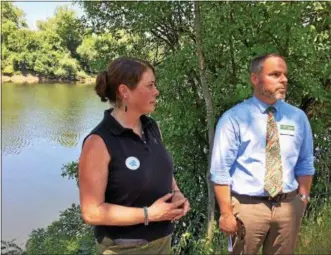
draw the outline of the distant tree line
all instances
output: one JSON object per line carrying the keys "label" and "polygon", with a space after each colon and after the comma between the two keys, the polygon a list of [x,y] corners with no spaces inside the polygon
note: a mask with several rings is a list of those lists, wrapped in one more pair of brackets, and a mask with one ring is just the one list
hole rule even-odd
{"label": "distant tree line", "polygon": [[54,16],[44,21],[37,21],[37,30],[31,30],[27,26],[23,11],[16,7],[10,2],[2,2],[2,27],[1,31],[2,41],[2,65],[1,70],[3,75],[11,76],[16,74],[21,75],[25,75],[29,74],[40,77],[51,79],[77,80],[96,75],[100,70],[104,68],[108,60],[116,56],[122,47],[123,52],[127,52],[131,46],[129,41],[134,39],[120,31],[116,34],[105,33],[103,34],[96,34],[84,24],[83,20],[79,19],[74,11],[67,6],[61,6],[56,9]]}

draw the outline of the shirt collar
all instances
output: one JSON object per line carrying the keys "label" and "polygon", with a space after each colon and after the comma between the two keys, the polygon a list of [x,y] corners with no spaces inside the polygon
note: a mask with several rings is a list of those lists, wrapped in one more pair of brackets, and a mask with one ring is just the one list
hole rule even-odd
{"label": "shirt collar", "polygon": [[[132,129],[128,128],[124,128],[111,114],[111,113],[113,110],[113,108],[109,109],[104,111],[104,119],[108,125],[108,127],[113,134],[116,135],[121,135],[123,132],[128,131],[132,131]],[[151,124],[152,120],[146,116],[145,115],[141,115],[140,119],[142,124],[142,128],[144,131],[146,127],[150,124]]]}
{"label": "shirt collar", "polygon": [[261,113],[265,113],[267,109],[271,106],[275,108],[277,113],[278,111],[279,113],[281,105],[283,102],[283,100],[278,100],[275,104],[271,105],[265,103],[258,99],[258,98],[254,96],[253,95],[252,100],[257,107],[260,111]]}

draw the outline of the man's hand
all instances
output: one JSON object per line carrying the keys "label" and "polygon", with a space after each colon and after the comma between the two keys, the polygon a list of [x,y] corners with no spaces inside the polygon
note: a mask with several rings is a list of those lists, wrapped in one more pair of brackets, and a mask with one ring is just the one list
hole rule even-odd
{"label": "man's hand", "polygon": [[234,235],[237,230],[237,224],[236,217],[232,214],[221,214],[219,221],[219,230],[228,235]]}
{"label": "man's hand", "polygon": [[299,196],[302,202],[304,203],[305,207],[306,207],[309,202],[310,198],[309,195],[303,194],[299,194]]}
{"label": "man's hand", "polygon": [[175,202],[181,200],[186,199],[186,200],[183,205],[182,207],[183,209],[183,213],[177,216],[172,220],[174,221],[179,219],[187,214],[187,212],[191,210],[189,201],[188,200],[179,190],[175,191],[174,190],[174,194],[172,198],[172,202]]}

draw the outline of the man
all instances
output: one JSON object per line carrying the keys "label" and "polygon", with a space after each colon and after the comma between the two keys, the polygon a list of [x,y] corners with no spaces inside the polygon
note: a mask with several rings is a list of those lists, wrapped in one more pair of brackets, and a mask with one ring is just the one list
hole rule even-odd
{"label": "man", "polygon": [[238,221],[243,223],[246,232],[245,236],[236,237],[233,246],[233,254],[257,254],[261,246],[263,254],[293,254],[294,252],[302,217],[309,199],[309,194],[313,176],[315,171],[313,163],[313,141],[311,129],[308,119],[303,111],[283,101],[287,90],[287,66],[284,58],[276,54],[269,54],[253,59],[250,68],[250,79],[254,89],[254,96],[225,112],[217,124],[211,163],[211,178],[214,184],[215,193],[221,212],[219,223],[220,230],[230,236],[237,232]]}

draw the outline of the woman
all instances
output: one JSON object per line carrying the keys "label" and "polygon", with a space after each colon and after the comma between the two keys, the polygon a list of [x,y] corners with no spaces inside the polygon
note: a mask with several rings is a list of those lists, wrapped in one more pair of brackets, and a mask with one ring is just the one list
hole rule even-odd
{"label": "woman", "polygon": [[109,101],[115,107],[105,111],[103,119],[84,140],[82,151],[79,163],[79,181],[82,216],[85,222],[95,226],[95,235],[97,242],[97,249],[100,254],[170,254],[171,235],[173,231],[173,221],[182,217],[190,210],[189,202],[180,191],[173,176],[173,162],[170,155],[162,144],[160,131],[155,121],[145,115],[151,113],[155,110],[156,100],[159,92],[155,86],[154,68],[147,62],[140,60],[126,57],[117,59],[110,63],[107,71],[100,73],[97,78],[95,90],[103,102]]}

